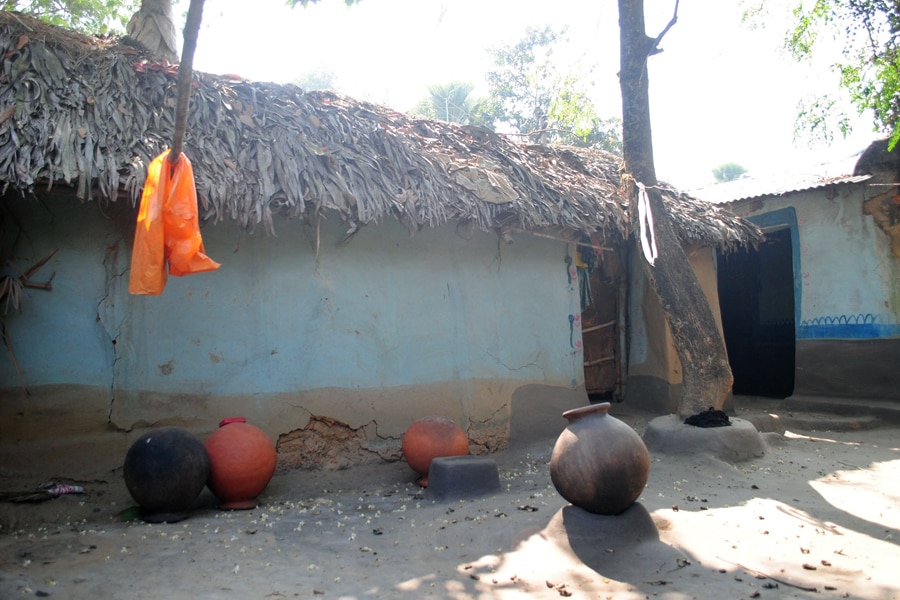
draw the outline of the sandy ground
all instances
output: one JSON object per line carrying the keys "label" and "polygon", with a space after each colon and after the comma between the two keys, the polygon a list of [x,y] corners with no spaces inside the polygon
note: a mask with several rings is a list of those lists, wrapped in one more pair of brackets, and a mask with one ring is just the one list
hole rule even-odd
{"label": "sandy ground", "polygon": [[[294,471],[276,474],[254,511],[217,511],[214,498],[205,491],[191,517],[181,523],[156,525],[116,519],[132,502],[117,472],[103,480],[83,482],[90,496],[65,496],[36,505],[0,504],[0,598],[52,597],[69,599],[246,598],[451,598],[455,599],[556,598],[831,598],[900,599],[900,439],[897,428],[834,431],[858,426],[827,417],[797,420],[782,434],[766,433],[767,451],[764,457],[734,465],[706,455],[653,455],[649,483],[639,501],[619,517],[596,516],[566,504],[551,485],[547,466],[555,438],[565,423],[551,406],[555,418],[538,418],[516,436],[509,450],[493,455],[499,466],[503,491],[491,497],[440,503],[425,499],[412,471],[402,462],[331,472]],[[611,412],[641,433],[650,416],[629,413],[615,404]]]}

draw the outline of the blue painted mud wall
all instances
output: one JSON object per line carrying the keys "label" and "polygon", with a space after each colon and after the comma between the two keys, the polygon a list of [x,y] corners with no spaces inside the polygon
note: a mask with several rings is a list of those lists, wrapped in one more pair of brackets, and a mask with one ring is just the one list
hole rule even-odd
{"label": "blue painted mud wall", "polygon": [[[39,402],[43,390],[57,397],[66,390],[104,405],[110,426],[124,430],[169,423],[210,430],[221,417],[239,412],[261,426],[274,438],[307,425],[312,417],[327,417],[355,429],[364,428],[367,440],[396,442],[413,418],[440,411],[459,420],[486,449],[502,447],[515,389],[534,384],[573,389],[583,385],[581,334],[569,315],[578,314],[578,293],[566,266],[566,243],[520,234],[510,246],[499,242],[496,235],[449,225],[412,234],[393,220],[364,228],[348,241],[336,214],[324,219],[318,229],[295,222],[276,222],[277,237],[243,234],[226,222],[202,229],[208,255],[224,265],[217,272],[170,279],[160,297],[130,296],[127,291],[135,210],[121,202],[103,213],[95,206],[64,199],[47,203],[16,201],[8,203],[22,223],[22,236],[16,247],[16,265],[23,270],[56,247],[59,252],[32,279],[43,282],[53,273],[52,291],[28,289],[20,313],[8,315],[5,322],[26,382]],[[0,387],[5,398],[20,396],[16,371],[8,354],[0,362]]]}
{"label": "blue painted mud wall", "polygon": [[865,210],[865,202],[885,189],[859,182],[735,203],[734,210],[765,228],[789,227],[791,231],[794,279],[796,346],[795,395],[853,396],[900,400],[900,377],[896,366],[900,356],[900,261],[892,254],[890,238]]}

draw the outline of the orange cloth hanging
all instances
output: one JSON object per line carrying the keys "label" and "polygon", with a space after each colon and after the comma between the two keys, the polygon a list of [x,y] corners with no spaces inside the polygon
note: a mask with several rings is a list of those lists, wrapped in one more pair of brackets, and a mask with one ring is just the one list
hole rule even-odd
{"label": "orange cloth hanging", "polygon": [[166,262],[170,275],[181,276],[218,269],[221,265],[206,256],[199,228],[196,193],[191,163],[183,153],[173,166],[168,160],[168,149],[151,162],[143,192],[138,217],[133,250],[129,288],[130,294],[160,295],[167,281]]}

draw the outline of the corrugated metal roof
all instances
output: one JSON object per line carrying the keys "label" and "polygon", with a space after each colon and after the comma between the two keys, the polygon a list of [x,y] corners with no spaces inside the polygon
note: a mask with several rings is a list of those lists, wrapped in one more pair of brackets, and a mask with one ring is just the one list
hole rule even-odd
{"label": "corrugated metal roof", "polygon": [[848,174],[824,177],[820,175],[800,174],[794,174],[762,179],[750,178],[742,178],[729,182],[718,184],[689,192],[695,197],[716,204],[723,204],[766,196],[777,196],[822,188],[832,185],[860,183],[872,178],[871,174],[857,175]]}

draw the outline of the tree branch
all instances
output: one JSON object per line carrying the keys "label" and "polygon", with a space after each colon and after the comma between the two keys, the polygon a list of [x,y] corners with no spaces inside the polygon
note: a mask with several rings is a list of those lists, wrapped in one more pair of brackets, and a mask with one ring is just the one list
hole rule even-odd
{"label": "tree branch", "polygon": [[719,559],[734,565],[757,577],[759,576],[770,579],[781,584],[804,591],[816,592],[818,591],[817,587],[799,584],[794,583],[785,579],[775,577],[766,573],[720,557],[716,557]]}
{"label": "tree branch", "polygon": [[6,346],[20,381],[20,385],[26,396],[26,397],[31,395],[29,390],[26,385],[24,375],[18,362],[4,322],[0,319],[0,333]]}
{"label": "tree branch", "polygon": [[663,50],[658,47],[663,38],[676,23],[679,3],[679,0],[675,0],[675,4],[673,16],[664,29],[659,33],[650,46],[648,53],[648,57],[662,52]]}
{"label": "tree branch", "polygon": [[201,23],[204,0],[191,0],[185,24],[183,50],[178,72],[176,113],[172,146],[168,159],[173,165],[180,159],[186,127],[190,94],[192,85],[192,65]]}
{"label": "tree branch", "polygon": [[21,278],[23,282],[28,280],[43,266],[54,256],[58,249],[53,249],[50,253],[33,265],[28,269],[24,272]]}
{"label": "tree branch", "polygon": [[565,133],[573,135],[577,135],[574,131],[565,129],[557,128],[544,128],[530,131],[525,133],[510,133],[504,134],[509,136],[530,137],[534,135],[553,132],[560,133]]}

